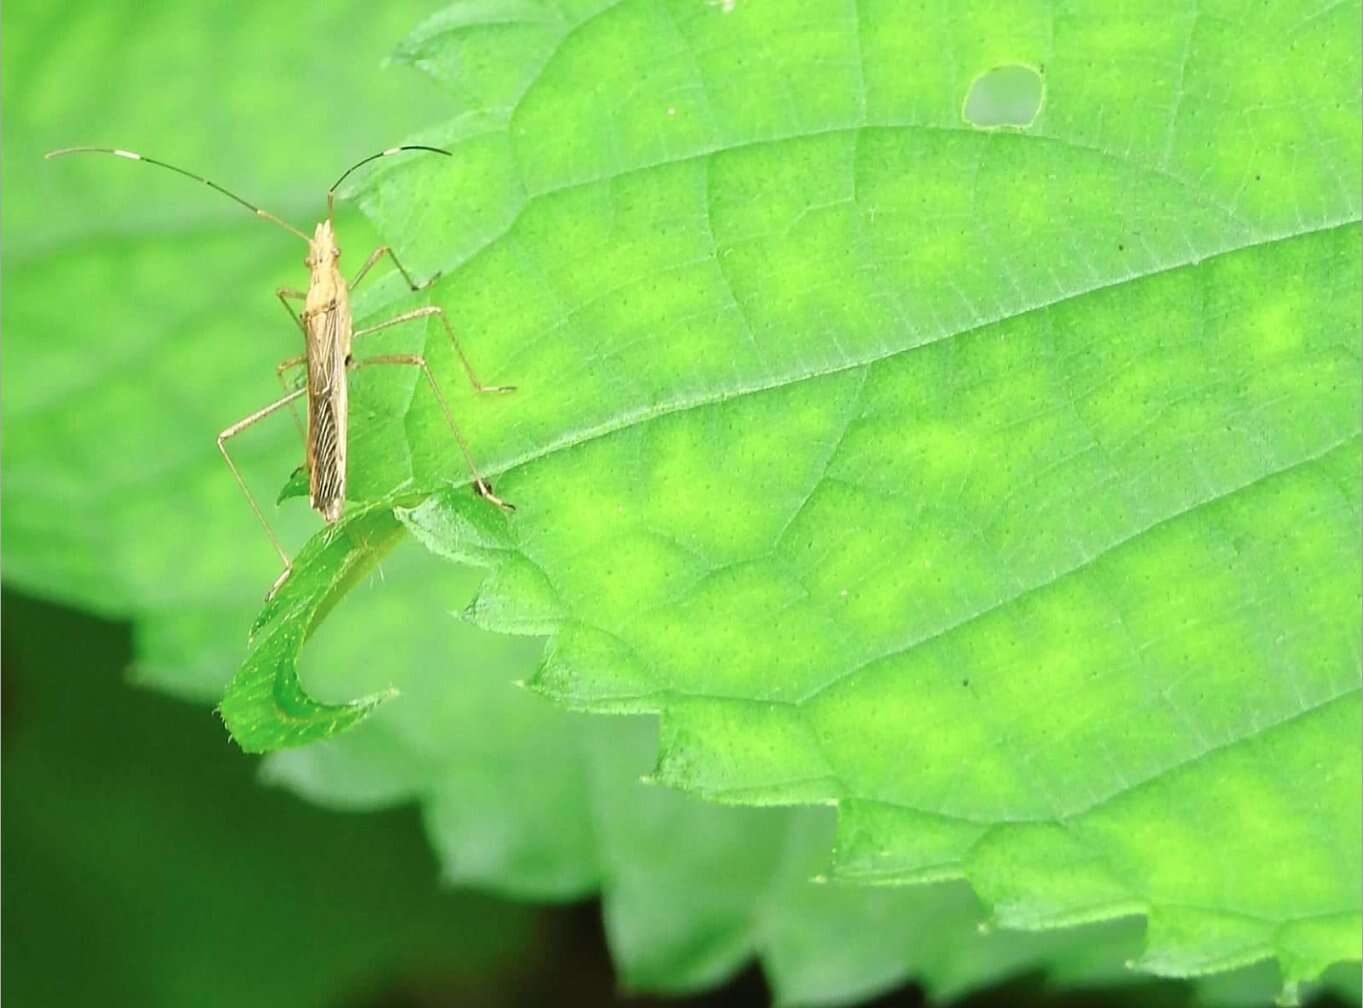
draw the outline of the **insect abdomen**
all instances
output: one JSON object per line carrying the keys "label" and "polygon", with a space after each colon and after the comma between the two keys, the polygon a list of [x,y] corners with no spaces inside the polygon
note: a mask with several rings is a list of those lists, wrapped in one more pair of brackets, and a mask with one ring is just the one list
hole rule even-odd
{"label": "insect abdomen", "polygon": [[333,399],[318,399],[311,403],[309,426],[311,452],[310,490],[311,504],[328,522],[335,522],[340,516],[345,500],[344,407],[339,410]]}
{"label": "insect abdomen", "polygon": [[346,347],[333,330],[340,320],[340,313],[333,312],[320,315],[310,321],[312,352],[309,364],[308,455],[310,467],[310,505],[329,522],[338,521],[345,502],[346,476],[347,420]]}

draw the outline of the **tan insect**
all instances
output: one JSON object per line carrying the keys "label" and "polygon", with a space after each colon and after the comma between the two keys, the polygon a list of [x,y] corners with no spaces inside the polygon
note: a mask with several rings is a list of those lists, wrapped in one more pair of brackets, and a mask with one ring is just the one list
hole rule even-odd
{"label": "tan insect", "polygon": [[[487,386],[478,379],[441,307],[427,306],[404,312],[383,322],[357,330],[353,328],[348,294],[383,256],[388,256],[413,292],[430,285],[439,273],[418,285],[388,246],[377,247],[348,284],[341,274],[333,220],[335,191],[352,172],[374,160],[406,151],[424,151],[450,156],[449,151],[421,145],[404,145],[366,157],[345,171],[327,191],[327,217],[316,225],[312,237],[212,181],[171,164],[119,148],[75,147],[48,152],[46,158],[82,153],[101,153],[157,165],[205,184],[241,204],[258,217],[273,222],[305,240],[310,247],[305,262],[310,272],[307,292],[280,287],[275,294],[304,333],[304,353],[282,361],[275,371],[287,390],[286,371],[306,365],[306,384],[223,430],[216,441],[223,456],[285,567],[270,591],[271,596],[289,575],[292,563],[227,450],[226,442],[252,425],[307,396],[306,457],[311,505],[329,524],[339,520],[345,501],[348,421],[347,372],[360,367],[382,364],[410,365],[420,368],[467,463],[476,493],[508,512],[515,507],[495,495],[489,482],[482,477],[447,402],[425,358],[419,354],[387,354],[354,360],[351,341],[398,324],[434,316],[440,320],[473,387],[480,393],[509,393],[515,386]],[[301,316],[289,301],[303,301]]]}

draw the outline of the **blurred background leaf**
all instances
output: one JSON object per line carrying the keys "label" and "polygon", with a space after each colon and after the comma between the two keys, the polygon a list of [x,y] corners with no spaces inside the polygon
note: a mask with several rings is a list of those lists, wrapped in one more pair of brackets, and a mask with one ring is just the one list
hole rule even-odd
{"label": "blurred background leaf", "polygon": [[[444,101],[418,74],[381,71],[381,63],[430,5],[209,3],[117,9],[96,2],[51,6],[24,2],[6,5],[4,190],[6,367],[3,375],[6,497],[3,525],[7,579],[40,594],[109,615],[138,616],[138,675],[184,696],[212,696],[241,657],[242,642],[277,561],[212,445],[218,431],[280,395],[273,366],[299,348],[297,332],[273,297],[275,286],[298,284],[303,244],[202,187],[158,169],[96,156],[45,163],[43,151],[85,142],[137,149],[200,172],[282,216],[309,224],[323,212],[325,189],[345,166],[439,115]],[[269,502],[302,458],[298,435],[286,418],[239,438],[238,458],[259,499]],[[295,502],[275,519],[294,546],[317,523]],[[378,244],[361,217],[342,208],[341,231],[359,246]]]}
{"label": "blurred background leaf", "polygon": [[121,680],[128,642],[126,630],[6,592],[4,599],[4,1001],[11,1005],[46,1006],[81,1004],[162,1006],[323,1005],[361,1002],[382,992],[431,982],[465,1003],[512,1004],[504,978],[533,933],[529,911],[481,895],[437,891],[437,870],[410,811],[357,817],[330,814],[257,787],[252,765],[222,738],[210,713],[128,690]]}

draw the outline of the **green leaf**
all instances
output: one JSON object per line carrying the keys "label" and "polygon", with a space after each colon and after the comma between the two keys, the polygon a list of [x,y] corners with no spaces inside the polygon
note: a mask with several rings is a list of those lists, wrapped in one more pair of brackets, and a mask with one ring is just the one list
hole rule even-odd
{"label": "green leaf", "polygon": [[[839,803],[839,874],[878,882],[967,877],[1004,925],[1042,929],[1142,912],[1150,918],[1144,969],[1187,976],[1278,957],[1288,989],[1358,953],[1359,506],[1357,5],[1338,5],[1311,17],[1287,3],[1228,18],[1168,3],[1115,19],[1099,11],[921,12],[896,5],[814,6],[796,20],[761,2],[726,6],[602,3],[587,17],[518,18],[509,30],[454,15],[409,45],[428,63],[473,68],[458,93],[468,111],[431,136],[455,148],[455,184],[434,184],[436,166],[419,166],[364,198],[380,221],[436,214],[452,224],[411,238],[446,273],[438,296],[484,368],[522,388],[513,412],[461,404],[472,444],[518,513],[492,531],[465,492],[438,489],[456,471],[436,412],[416,399],[406,424],[415,483],[436,495],[404,518],[433,549],[493,567],[472,615],[487,628],[556,633],[535,687],[578,709],[662,713],[660,779],[723,801]],[[974,131],[960,117],[972,79],[1005,62],[1044,70],[1044,108],[1027,130]],[[496,40],[506,60],[485,72],[465,58]]]}
{"label": "green leaf", "polygon": [[218,710],[234,739],[246,752],[266,752],[334,735],[356,723],[395,692],[390,689],[342,704],[317,704],[299,685],[296,663],[304,643],[329,610],[354,585],[365,577],[402,536],[401,527],[388,506],[356,513],[343,527],[316,537],[298,558],[301,574],[290,577],[268,603],[253,628],[251,655],[228,686]]}
{"label": "green leaf", "polygon": [[276,504],[280,504],[287,500],[299,497],[305,497],[309,495],[310,491],[309,481],[310,477],[306,465],[300,465],[290,476],[276,497]]}

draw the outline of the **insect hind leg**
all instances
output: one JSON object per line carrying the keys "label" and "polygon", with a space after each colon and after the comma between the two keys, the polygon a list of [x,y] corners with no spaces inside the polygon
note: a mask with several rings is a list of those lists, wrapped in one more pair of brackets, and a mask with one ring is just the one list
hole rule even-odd
{"label": "insect hind leg", "polygon": [[502,499],[495,494],[490,483],[481,475],[467,442],[457,424],[445,396],[441,391],[425,358],[418,354],[389,354],[353,360],[349,364],[352,370],[371,365],[392,364],[415,366],[420,368],[444,415],[450,430],[464,457],[473,481],[475,492],[504,511],[516,511],[514,505]]}
{"label": "insect hind leg", "polygon": [[283,564],[283,570],[272,586],[267,596],[271,597],[288,576],[292,568],[292,562],[255,499],[227,449],[226,442],[261,420],[291,404],[306,392],[305,388],[296,390],[242,419],[222,431],[217,438],[218,447],[235,479]]}
{"label": "insect hind leg", "polygon": [[442,308],[435,306],[424,306],[400,314],[375,325],[353,331],[352,340],[403,323],[433,316],[438,317],[463,368],[473,388],[480,393],[508,393],[517,390],[515,385],[487,385],[478,378],[460,344]]}

